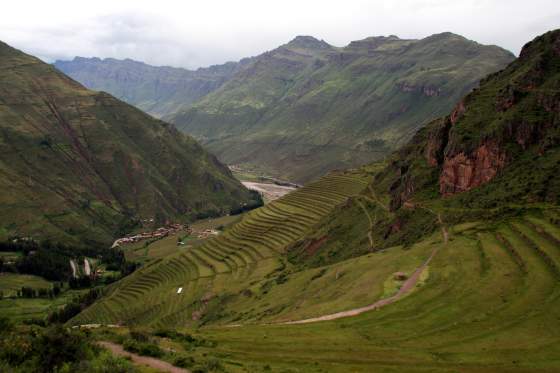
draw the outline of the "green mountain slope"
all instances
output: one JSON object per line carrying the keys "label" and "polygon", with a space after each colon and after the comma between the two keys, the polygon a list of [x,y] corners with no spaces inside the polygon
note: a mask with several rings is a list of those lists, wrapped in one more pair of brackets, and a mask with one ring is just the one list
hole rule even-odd
{"label": "green mountain slope", "polygon": [[[449,115],[436,120],[418,132],[409,143],[384,163],[372,164],[353,171],[333,173],[251,213],[219,237],[193,249],[151,262],[132,276],[114,284],[100,301],[71,321],[71,325],[97,322],[182,330],[208,342],[206,346],[174,344],[178,351],[199,360],[218,358],[229,371],[432,372],[554,372],[559,370],[560,338],[556,331],[560,325],[560,188],[556,177],[560,168],[560,29],[537,38],[525,46],[519,58],[502,71],[484,78],[479,88],[464,98]],[[293,324],[319,317],[325,321]]]}
{"label": "green mountain slope", "polygon": [[[321,263],[320,257],[328,261],[398,244],[410,244],[424,235],[438,229],[442,220],[455,223],[481,219],[492,221],[548,206],[558,206],[560,202],[560,182],[557,175],[560,170],[560,31],[554,31],[535,39],[524,47],[519,58],[502,71],[490,75],[482,80],[479,87],[460,101],[449,115],[435,120],[419,131],[409,143],[389,158],[385,164],[366,166],[374,176],[363,197],[375,221],[371,228],[372,245],[351,245],[356,251],[343,251],[327,243],[321,249],[323,253],[314,257],[315,263]],[[357,235],[349,229],[353,222],[345,220],[343,210],[339,216],[334,216],[314,235],[319,238],[322,232],[338,228],[352,242]],[[356,203],[348,206],[349,211],[361,211],[363,206]]]}
{"label": "green mountain slope", "polygon": [[133,105],[158,118],[172,114],[180,107],[191,103],[217,89],[233,75],[243,65],[244,61],[238,63],[232,62],[191,71],[186,69],[169,67],[156,67],[128,59],[124,60],[75,57],[72,61],[55,61],[54,66],[58,69],[90,89],[95,90],[105,91],[126,102]]}
{"label": "green mountain slope", "polygon": [[167,218],[187,218],[199,212],[223,212],[251,201],[251,194],[235,180],[229,171],[190,137],[181,134],[173,126],[155,119],[105,93],[89,91],[51,66],[2,43],[0,50],[0,236],[4,238],[9,235],[32,236],[39,239],[50,238],[72,242],[83,241],[108,242],[133,220],[153,218],[162,222]]}
{"label": "green mountain slope", "polygon": [[337,48],[308,36],[299,36],[289,43],[255,58],[220,88],[167,119],[203,142],[224,162],[256,165],[278,176],[300,182],[308,181],[332,169],[352,167],[379,159],[396,147],[405,143],[419,127],[431,120],[448,112],[458,100],[475,86],[480,78],[503,67],[513,59],[513,54],[494,46],[484,46],[450,33],[442,33],[420,40],[403,40],[396,37],[375,37],[353,42],[343,48]]}

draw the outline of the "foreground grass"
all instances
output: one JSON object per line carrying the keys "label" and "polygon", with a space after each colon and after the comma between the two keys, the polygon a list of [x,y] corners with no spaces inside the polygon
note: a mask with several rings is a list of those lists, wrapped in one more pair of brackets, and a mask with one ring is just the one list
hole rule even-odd
{"label": "foreground grass", "polygon": [[[219,360],[227,372],[548,372],[556,372],[560,367],[560,337],[556,331],[560,325],[560,290],[558,286],[560,257],[556,238],[560,237],[560,228],[542,217],[530,215],[489,225],[482,222],[474,222],[450,227],[450,240],[445,246],[439,232],[406,250],[397,248],[327,266],[327,273],[313,281],[319,281],[315,292],[301,286],[300,279],[317,274],[322,268],[294,273],[287,282],[273,287],[270,291],[271,297],[253,298],[243,306],[269,303],[276,299],[295,305],[279,319],[300,318],[362,305],[391,294],[399,286],[391,282],[390,275],[395,267],[414,268],[417,264],[413,257],[421,258],[436,245],[440,250],[429,266],[428,274],[409,295],[386,307],[354,317],[302,325],[274,325],[264,320],[243,321],[238,325],[212,325],[195,328],[179,328],[182,332],[211,343],[191,345],[164,338],[156,339],[160,346],[172,349],[177,354],[186,354],[196,361]],[[361,274],[346,280],[329,278],[328,271],[345,267]],[[329,294],[323,302],[318,301],[322,292]],[[364,287],[369,289],[371,298],[360,291]],[[229,309],[235,309],[235,303],[227,303]],[[399,256],[399,252],[405,252],[406,261]]]}

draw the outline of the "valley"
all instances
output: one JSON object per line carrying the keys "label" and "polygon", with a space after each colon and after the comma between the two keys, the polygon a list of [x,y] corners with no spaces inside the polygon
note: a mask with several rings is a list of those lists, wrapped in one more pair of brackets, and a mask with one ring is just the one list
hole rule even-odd
{"label": "valley", "polygon": [[[343,47],[337,47],[311,36],[301,35],[286,43],[256,56],[194,72],[171,73],[169,68],[148,66],[135,61],[91,60],[58,61],[55,66],[90,88],[105,90],[151,113],[169,112],[163,119],[176,125],[178,129],[193,136],[225,163],[247,167],[256,166],[274,177],[300,183],[310,182],[332,170],[351,168],[382,159],[407,142],[421,126],[451,110],[457,101],[475,87],[481,78],[506,66],[515,56],[500,47],[483,45],[447,31],[421,39],[402,39],[396,36],[375,36],[353,41]],[[215,70],[211,78],[221,83],[194,84],[192,79],[209,79],[203,75]],[[216,87],[193,98],[189,89],[209,88]],[[151,89],[153,75],[160,77],[155,88]],[[154,97],[145,97],[153,92]]]}
{"label": "valley", "polygon": [[295,190],[296,188],[291,186],[287,186],[279,185],[271,183],[260,183],[248,181],[242,181],[242,184],[246,187],[251,190],[255,190],[263,195],[264,201],[272,201],[277,199]]}
{"label": "valley", "polygon": [[[0,372],[152,373],[156,372],[215,373],[459,372],[464,373],[559,372],[560,366],[560,30],[552,30],[527,41],[517,57],[501,47],[481,44],[449,31],[416,38],[368,37],[340,47],[311,36],[300,36],[269,51],[234,62],[195,69],[153,66],[130,59],[81,57],[49,64],[0,41]],[[127,21],[117,16],[125,35],[146,22],[141,16]],[[151,56],[170,53],[156,38],[150,40]],[[124,51],[130,54],[138,45],[129,43]]]}

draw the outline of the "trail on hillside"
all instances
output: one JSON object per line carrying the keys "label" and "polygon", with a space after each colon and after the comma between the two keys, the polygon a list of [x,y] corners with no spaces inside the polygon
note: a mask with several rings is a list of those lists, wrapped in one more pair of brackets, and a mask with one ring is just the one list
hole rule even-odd
{"label": "trail on hillside", "polygon": [[158,370],[163,372],[178,373],[190,373],[190,371],[182,368],[176,367],[167,362],[159,359],[143,356],[138,355],[124,350],[122,346],[114,343],[105,341],[100,341],[102,342],[98,342],[99,345],[111,351],[112,354],[121,357],[130,358],[132,362],[138,365],[142,365],[150,367]]}
{"label": "trail on hillside", "polygon": [[374,310],[395,302],[412,290],[417,283],[424,269],[430,262],[437,252],[439,248],[435,248],[426,261],[419,267],[415,271],[404,283],[396,294],[388,298],[382,299],[370,305],[349,310],[317,317],[294,321],[279,323],[283,325],[302,324],[339,319],[342,318],[360,315],[360,314]]}
{"label": "trail on hillside", "polygon": [[369,223],[369,228],[367,234],[368,239],[370,244],[370,249],[373,249],[374,245],[374,239],[373,241],[372,231],[374,227],[375,223],[375,221],[371,216],[366,208],[362,202],[357,199],[356,200],[356,201],[366,215],[368,219]]}
{"label": "trail on hillside", "polygon": [[[400,299],[415,287],[423,271],[429,264],[438,251],[439,247],[436,247],[424,263],[419,267],[415,271],[404,283],[397,293],[391,297],[379,300],[370,305],[349,310],[317,317],[294,321],[279,323],[284,325],[312,323],[315,322],[333,320],[347,317],[356,316],[365,312],[371,311],[393,303]],[[426,207],[420,206],[420,207],[429,211],[436,215],[443,235],[444,245],[448,244],[449,233],[440,213],[438,213]],[[368,215],[371,224],[373,222],[368,213]],[[359,204],[363,207],[361,203]]]}

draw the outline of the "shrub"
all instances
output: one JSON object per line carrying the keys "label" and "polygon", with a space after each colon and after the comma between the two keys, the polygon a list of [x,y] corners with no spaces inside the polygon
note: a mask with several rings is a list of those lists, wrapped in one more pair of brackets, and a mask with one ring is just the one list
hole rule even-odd
{"label": "shrub", "polygon": [[126,339],[123,344],[123,348],[127,351],[141,355],[146,356],[155,357],[159,358],[159,357],[163,356],[163,352],[158,345],[152,343],[146,342],[139,342],[132,339]]}
{"label": "shrub", "polygon": [[183,368],[189,368],[193,366],[195,362],[195,361],[192,357],[188,356],[180,355],[175,358],[173,362],[173,365]]}

